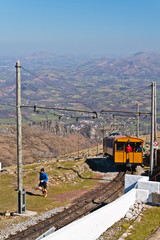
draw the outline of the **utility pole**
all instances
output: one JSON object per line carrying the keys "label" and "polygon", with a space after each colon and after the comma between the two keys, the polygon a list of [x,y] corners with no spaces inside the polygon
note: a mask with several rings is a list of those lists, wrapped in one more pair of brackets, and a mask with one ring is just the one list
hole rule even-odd
{"label": "utility pole", "polygon": [[150,165],[149,176],[151,177],[153,173],[153,153],[154,153],[153,149],[154,133],[154,109],[155,111],[154,105],[155,87],[154,89],[155,85],[153,81],[151,87],[151,129],[150,144]]}
{"label": "utility pole", "polygon": [[97,157],[99,152],[98,149],[98,138],[97,140]]}
{"label": "utility pole", "polygon": [[21,106],[21,85],[20,72],[20,68],[21,68],[19,60],[16,63],[16,101],[17,119],[17,174],[18,192],[18,213],[26,212],[25,211],[25,194],[23,188],[23,184],[22,165],[22,125]]}
{"label": "utility pole", "polygon": [[88,143],[88,158],[89,156],[89,141]]}
{"label": "utility pole", "polygon": [[104,138],[104,130],[105,132],[104,125],[104,121],[103,124],[103,140]]}
{"label": "utility pole", "polygon": [[78,160],[79,158],[79,132],[78,134]]}
{"label": "utility pole", "polygon": [[139,103],[137,103],[137,123],[136,136],[139,137]]}
{"label": "utility pole", "polygon": [[[156,82],[154,82],[154,141],[158,140],[157,139],[157,108],[156,93]],[[155,166],[157,166],[157,149],[154,150],[155,156]]]}

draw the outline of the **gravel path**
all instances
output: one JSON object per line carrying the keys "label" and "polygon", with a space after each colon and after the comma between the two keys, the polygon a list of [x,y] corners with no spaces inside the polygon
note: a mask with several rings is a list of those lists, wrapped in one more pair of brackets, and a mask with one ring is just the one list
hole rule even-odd
{"label": "gravel path", "polygon": [[36,216],[29,217],[26,221],[23,221],[23,216],[22,219],[23,222],[16,224],[12,224],[12,225],[8,227],[3,230],[0,231],[0,240],[1,240],[5,239],[9,237],[9,235],[14,234],[19,231],[22,231],[26,229],[27,227],[32,226],[39,222],[40,221],[42,221],[62,211],[69,206],[64,206],[66,207],[56,208],[55,208],[51,210],[40,215]]}

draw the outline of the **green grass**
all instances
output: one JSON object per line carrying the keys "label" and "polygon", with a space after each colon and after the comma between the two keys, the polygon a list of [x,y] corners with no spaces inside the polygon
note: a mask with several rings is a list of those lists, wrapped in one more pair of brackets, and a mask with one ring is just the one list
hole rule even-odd
{"label": "green grass", "polygon": [[148,239],[148,238],[151,234],[155,232],[155,231],[158,227],[160,224],[160,208],[158,207],[153,207],[152,209],[148,209],[145,211],[143,216],[141,222],[136,222],[134,227],[132,231],[131,232],[132,234],[127,237],[126,240],[143,240]]}
{"label": "green grass", "polygon": [[[86,189],[90,189],[97,184],[98,180],[92,179],[93,173],[92,171],[84,166],[85,170],[81,170],[81,166],[84,165],[84,159],[77,162],[73,161],[55,162],[57,163],[50,162],[43,164],[43,166],[49,177],[48,190],[48,197],[43,199],[41,191],[37,190],[36,189],[39,183],[39,171],[42,165],[42,163],[31,164],[23,166],[24,171],[23,174],[23,186],[26,190],[26,206],[27,210],[38,211],[36,212],[40,213],[44,212],[53,208],[63,206],[70,203],[69,192],[75,190]],[[0,212],[4,212],[8,210],[11,212],[17,211],[17,201],[18,195],[16,190],[17,182],[17,178],[16,174],[10,174],[5,172],[1,174],[0,183],[0,190],[3,194],[1,195],[0,202]],[[67,200],[62,198],[60,194],[68,194]],[[74,171],[75,169],[80,175],[80,176]],[[16,172],[15,168],[12,172]]]}
{"label": "green grass", "polygon": [[110,240],[118,240],[126,230],[127,230],[131,223],[131,221],[126,220],[122,219],[120,220],[113,225],[113,226],[108,229],[108,231],[102,234],[103,238],[107,240],[109,239]]}
{"label": "green grass", "polygon": [[[160,224],[160,208],[158,207],[153,207],[153,208],[143,211],[143,215],[140,222],[134,222],[126,220],[124,218],[120,220],[117,222],[105,232],[102,234],[103,238],[103,239],[110,240],[118,240],[126,231],[132,234],[130,235],[129,235],[124,239],[127,240],[147,240],[156,230]],[[131,224],[133,228],[129,229],[128,229],[130,226]]]}
{"label": "green grass", "polygon": [[10,211],[14,211],[17,210],[17,194],[18,196],[15,186],[16,180],[14,176],[10,175],[7,173],[1,173],[0,178],[0,190],[1,194],[0,201],[0,212],[4,212],[8,210]]}

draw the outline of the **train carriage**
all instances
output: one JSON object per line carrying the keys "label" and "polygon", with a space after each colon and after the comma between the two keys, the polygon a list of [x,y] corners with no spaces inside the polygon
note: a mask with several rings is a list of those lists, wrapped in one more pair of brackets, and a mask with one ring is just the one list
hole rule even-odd
{"label": "train carriage", "polygon": [[[117,135],[119,136],[113,136],[105,137],[103,140],[103,149],[104,155],[108,155],[113,157],[115,163],[128,166],[134,166],[143,164],[143,147],[144,141],[141,139],[136,137],[128,136],[123,136]],[[126,149],[128,142],[130,145],[132,150],[128,152]]]}

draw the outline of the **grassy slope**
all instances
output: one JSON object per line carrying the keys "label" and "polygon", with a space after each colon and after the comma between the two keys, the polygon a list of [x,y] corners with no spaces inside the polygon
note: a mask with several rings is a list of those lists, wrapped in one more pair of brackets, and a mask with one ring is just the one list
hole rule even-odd
{"label": "grassy slope", "polygon": [[160,208],[158,207],[153,207],[152,209],[148,209],[145,211],[141,221],[140,222],[136,222],[134,227],[131,232],[131,235],[126,238],[126,240],[143,240],[148,239],[148,238],[157,228],[160,224]]}
{"label": "grassy slope", "polygon": [[[28,210],[36,211],[40,213],[59,206],[63,206],[71,202],[73,197],[75,196],[74,191],[81,191],[92,188],[96,185],[98,181],[94,178],[94,174],[85,162],[85,158],[83,158],[78,161],[72,160],[49,160],[42,163],[37,163],[26,165],[24,166],[24,170],[23,177],[24,187],[27,193],[26,196],[26,205]],[[17,193],[16,188],[17,184],[16,175],[16,167],[11,167],[9,172],[5,172],[1,173],[0,190],[2,194],[0,200],[0,212],[3,213],[8,210],[12,212],[17,211]],[[48,198],[43,198],[41,192],[37,188],[39,181],[39,171],[42,166],[44,167],[49,177],[48,190]],[[96,148],[92,149],[92,153],[96,153]],[[75,152],[75,157],[77,155]],[[65,193],[65,197],[63,196]],[[77,175],[80,174],[80,176]]]}

